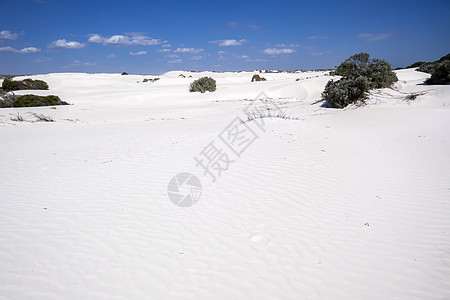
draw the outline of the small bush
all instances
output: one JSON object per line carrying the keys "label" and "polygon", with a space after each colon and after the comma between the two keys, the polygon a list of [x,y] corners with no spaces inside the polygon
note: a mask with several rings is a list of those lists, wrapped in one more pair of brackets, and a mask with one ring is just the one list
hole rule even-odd
{"label": "small bush", "polygon": [[355,102],[358,100],[367,98],[366,91],[368,91],[370,83],[366,77],[361,76],[355,79],[343,79],[336,81],[332,80],[328,82],[322,95],[326,100],[327,98],[328,106],[334,108],[343,108],[350,104]]}
{"label": "small bush", "polygon": [[419,67],[427,62],[417,61],[419,62],[416,62],[406,67],[406,69],[411,68],[415,68]]}
{"label": "small bush", "polygon": [[63,101],[57,96],[52,95],[46,96],[40,96],[28,94],[29,95],[24,95],[19,97],[12,102],[12,107],[25,107],[46,106],[65,105],[69,105],[67,102]]}
{"label": "small bush", "polygon": [[13,81],[8,78],[5,78],[2,84],[2,89],[6,91],[23,90],[48,90],[49,87],[47,83],[41,80],[33,80],[28,78],[21,81]]}
{"label": "small bush", "polygon": [[128,73],[126,72],[122,72],[121,75],[128,75]]}
{"label": "small bush", "polygon": [[18,83],[17,81],[13,81],[8,78],[5,78],[2,83],[2,89],[5,91],[11,91],[18,90]]}
{"label": "small bush", "polygon": [[434,71],[431,76],[426,82],[426,84],[433,85],[446,85],[450,84],[450,60],[446,61],[445,61],[438,66]]}
{"label": "small bush", "polygon": [[391,69],[391,65],[384,60],[376,59],[368,59],[371,57],[366,53],[360,53],[354,55],[347,59],[338,66],[334,74],[344,77],[337,81],[330,80],[326,86],[322,95],[328,102],[329,107],[336,108],[343,108],[350,104],[367,97],[366,92],[372,89],[389,87],[398,80],[396,75]]}
{"label": "small bush", "polygon": [[0,108],[7,108],[12,107],[12,103],[14,102],[15,98],[15,96],[13,92],[9,93],[1,93],[0,98]]}
{"label": "small bush", "polygon": [[419,66],[419,67],[417,70],[417,71],[433,74],[436,69],[443,63],[447,61],[450,61],[450,54],[447,54],[439,59],[439,60],[432,62],[427,62]]}
{"label": "small bush", "polygon": [[214,92],[216,89],[216,82],[213,78],[209,77],[202,77],[192,82],[190,85],[189,91],[192,92],[199,92],[204,93],[207,91]]}
{"label": "small bush", "polygon": [[263,77],[261,77],[257,74],[256,74],[254,75],[253,76],[251,82],[258,81],[265,81],[267,80]]}
{"label": "small bush", "polygon": [[34,83],[39,86],[41,90],[48,90],[49,88],[48,84],[45,82],[41,80],[34,80]]}

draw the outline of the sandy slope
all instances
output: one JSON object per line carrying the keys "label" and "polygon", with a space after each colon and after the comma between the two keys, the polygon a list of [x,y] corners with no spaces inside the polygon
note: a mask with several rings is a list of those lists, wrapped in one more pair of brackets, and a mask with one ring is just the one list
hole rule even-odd
{"label": "sandy slope", "polygon": [[[269,81],[250,83],[251,73],[207,73],[169,72],[154,83],[141,83],[148,76],[105,74],[55,74],[32,76],[48,82],[52,90],[35,93],[54,94],[75,105],[57,108],[5,109],[0,110],[0,176],[2,183],[0,214],[0,299],[300,299],[313,298],[336,299],[445,299],[450,297],[450,167],[450,87],[421,86],[428,75],[410,70],[398,71],[399,82],[393,88],[374,92],[367,106],[336,110],[323,108],[317,101],[329,77],[323,73],[263,74]],[[261,91],[298,120],[264,119],[264,131],[253,122],[246,123],[259,136],[239,158],[226,148],[217,137]],[[188,208],[179,208],[168,199],[167,184],[179,172],[194,172],[202,182],[202,196],[198,203]],[[212,141],[228,153],[233,162],[214,184],[193,159]],[[192,78],[178,78],[179,73],[197,78],[207,74],[219,82],[216,93],[187,93]],[[20,123],[9,120],[11,112],[26,116],[29,111],[53,115],[55,123]],[[403,100],[407,94],[422,91],[427,93],[410,102]]]}

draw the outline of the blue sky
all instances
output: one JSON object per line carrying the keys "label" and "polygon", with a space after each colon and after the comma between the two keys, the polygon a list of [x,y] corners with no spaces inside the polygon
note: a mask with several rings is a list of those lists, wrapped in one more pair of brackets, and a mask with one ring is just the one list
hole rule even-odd
{"label": "blue sky", "polygon": [[428,61],[435,60],[450,52],[450,0],[413,1],[233,1],[149,1],[21,0],[1,0],[2,15],[0,22],[0,74],[25,74],[59,72],[126,72],[140,74],[157,74],[172,70],[213,70],[220,71],[233,70],[275,69],[286,70],[332,68],[351,55],[360,52],[369,52],[372,57],[387,59],[394,67],[405,66],[420,60]]}

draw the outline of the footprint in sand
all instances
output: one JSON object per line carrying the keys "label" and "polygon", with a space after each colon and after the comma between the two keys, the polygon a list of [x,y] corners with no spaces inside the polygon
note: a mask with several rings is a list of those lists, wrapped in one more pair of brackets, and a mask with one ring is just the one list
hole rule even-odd
{"label": "footprint in sand", "polygon": [[270,242],[270,238],[259,233],[254,233],[249,236],[249,240],[255,244],[259,245],[260,246],[265,246],[269,244]]}

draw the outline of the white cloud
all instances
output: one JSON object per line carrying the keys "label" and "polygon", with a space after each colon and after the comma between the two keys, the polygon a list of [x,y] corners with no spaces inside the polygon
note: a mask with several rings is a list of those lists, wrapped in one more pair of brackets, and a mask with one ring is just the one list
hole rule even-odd
{"label": "white cloud", "polygon": [[55,48],[74,49],[78,49],[82,48],[86,46],[86,44],[74,41],[66,41],[65,39],[61,39],[51,43],[49,46],[51,48]]}
{"label": "white cloud", "polygon": [[170,52],[173,50],[166,48],[158,50],[160,52],[164,52],[162,53],[166,52]]}
{"label": "white cloud", "polygon": [[76,61],[72,61],[74,62],[70,64],[62,67],[62,69],[73,68],[71,67],[88,66],[94,66],[97,64],[94,62],[84,62],[84,63],[78,60],[74,60]]}
{"label": "white cloud", "polygon": [[282,49],[272,48],[268,48],[263,51],[264,54],[274,55],[283,54],[287,54],[294,53],[297,52],[293,49],[287,48]]}
{"label": "white cloud", "polygon": [[6,52],[17,53],[21,53],[25,54],[32,53],[40,52],[42,50],[39,48],[34,47],[30,47],[24,48],[19,50],[9,46],[7,47],[0,47],[0,52]]}
{"label": "white cloud", "polygon": [[41,58],[37,58],[33,60],[33,62],[40,63],[50,62],[53,61],[52,58],[48,57],[39,57]]}
{"label": "white cloud", "polygon": [[238,41],[234,39],[228,39],[226,40],[221,40],[211,41],[208,43],[213,43],[220,44],[218,45],[222,47],[233,46],[237,46],[241,45],[247,41],[244,39],[242,39]]}
{"label": "white cloud", "polygon": [[320,35],[316,35],[312,36],[309,36],[308,39],[313,40],[324,40],[329,38],[328,36]]}
{"label": "white cloud", "polygon": [[180,59],[176,59],[168,61],[168,63],[173,64],[182,63],[182,60]]}
{"label": "white cloud", "polygon": [[175,54],[168,54],[164,56],[167,58],[178,58],[179,56]]}
{"label": "white cloud", "polygon": [[34,47],[26,47],[28,48],[24,48],[18,51],[21,53],[33,53],[40,52],[41,50],[41,49]]}
{"label": "white cloud", "polygon": [[261,29],[261,27],[257,25],[252,24],[248,26],[250,29],[257,30]]}
{"label": "white cloud", "polygon": [[104,42],[104,38],[99,35],[95,34],[94,34],[89,37],[88,42],[95,43],[102,43]]}
{"label": "white cloud", "polygon": [[358,35],[359,38],[369,41],[374,41],[387,39],[391,37],[393,35],[390,33],[381,33],[377,34],[369,33],[363,33]]}
{"label": "white cloud", "polygon": [[16,33],[11,33],[11,32],[7,30],[2,30],[4,31],[0,31],[0,39],[13,40],[17,39],[20,36]]}
{"label": "white cloud", "polygon": [[148,54],[147,53],[147,51],[140,51],[136,52],[131,52],[128,54],[135,56],[139,56]]}
{"label": "white cloud", "polygon": [[202,59],[202,56],[194,56],[190,58],[193,60],[198,60]]}
{"label": "white cloud", "polygon": [[218,51],[217,54],[219,55],[223,55],[227,53],[224,51]]}
{"label": "white cloud", "polygon": [[203,49],[187,48],[178,48],[173,52],[178,53],[192,53],[194,54],[199,53],[205,50]]}
{"label": "white cloud", "polygon": [[111,54],[105,57],[109,58],[116,58],[116,55],[115,54]]}
{"label": "white cloud", "polygon": [[275,47],[282,48],[292,48],[301,47],[299,46],[301,45],[292,43],[290,44],[279,44],[275,45]]}
{"label": "white cloud", "polygon": [[264,59],[247,59],[246,62],[265,62],[268,60]]}
{"label": "white cloud", "polygon": [[153,39],[145,35],[138,33],[132,33],[128,35],[115,35],[108,37],[103,37],[98,34],[93,34],[89,36],[88,42],[101,44],[106,45],[116,45],[120,46],[127,45],[134,45],[145,46],[158,45],[162,43],[160,39]]}
{"label": "white cloud", "polygon": [[164,44],[160,47],[166,47],[164,48],[171,47],[171,44]]}

